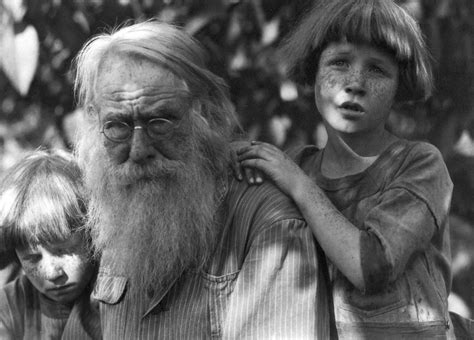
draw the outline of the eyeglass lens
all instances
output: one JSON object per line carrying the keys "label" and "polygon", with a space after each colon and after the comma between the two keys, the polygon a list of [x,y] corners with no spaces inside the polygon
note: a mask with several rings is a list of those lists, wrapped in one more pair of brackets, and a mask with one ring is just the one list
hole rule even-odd
{"label": "eyeglass lens", "polygon": [[[127,123],[122,121],[107,121],[103,126],[103,132],[105,136],[109,139],[113,141],[125,141],[131,138],[133,131],[135,128]],[[145,125],[145,130],[150,138],[158,138],[167,133],[173,128],[175,124],[171,121],[163,118],[155,118],[148,121]]]}

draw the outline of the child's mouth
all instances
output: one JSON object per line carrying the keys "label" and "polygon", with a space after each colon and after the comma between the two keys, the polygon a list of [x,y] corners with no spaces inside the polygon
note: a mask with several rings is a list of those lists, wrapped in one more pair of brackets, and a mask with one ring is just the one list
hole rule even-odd
{"label": "child's mouth", "polygon": [[365,112],[364,108],[359,104],[351,102],[344,102],[344,103],[339,106],[339,107],[346,118],[357,118],[363,115]]}
{"label": "child's mouth", "polygon": [[350,102],[345,102],[339,107],[345,110],[357,112],[361,113],[364,112],[364,108],[359,104]]}

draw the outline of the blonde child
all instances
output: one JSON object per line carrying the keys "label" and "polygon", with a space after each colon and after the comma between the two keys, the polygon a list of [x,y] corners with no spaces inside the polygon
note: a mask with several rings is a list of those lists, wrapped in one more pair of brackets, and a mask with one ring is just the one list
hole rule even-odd
{"label": "blonde child", "polygon": [[86,211],[82,190],[81,175],[76,164],[66,152],[54,152],[38,151],[29,155],[10,168],[0,183],[0,239],[3,252],[15,254],[24,274],[5,286],[0,291],[0,339],[100,339],[100,324],[97,311],[89,301],[90,283],[94,273],[94,265],[90,258],[89,238],[81,228]]}

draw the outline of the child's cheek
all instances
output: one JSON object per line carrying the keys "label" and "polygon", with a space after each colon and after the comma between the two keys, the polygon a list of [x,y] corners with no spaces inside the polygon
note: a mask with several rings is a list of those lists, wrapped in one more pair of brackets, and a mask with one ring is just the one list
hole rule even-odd
{"label": "child's cheek", "polygon": [[369,90],[373,97],[379,101],[387,104],[385,105],[390,105],[393,100],[395,96],[397,87],[395,83],[390,81],[383,82],[377,81],[379,82],[369,82],[368,87],[369,85]]}
{"label": "child's cheek", "polygon": [[26,275],[31,278],[36,279],[45,279],[45,276],[43,272],[42,274],[41,268],[39,264],[35,264],[24,262],[22,264],[23,271],[24,270]]}
{"label": "child's cheek", "polygon": [[331,90],[336,88],[341,85],[342,82],[343,84],[343,79],[341,79],[341,76],[334,73],[335,72],[327,71],[322,71],[319,76],[318,78],[318,82],[320,90],[323,93],[328,90]]}
{"label": "child's cheek", "polygon": [[64,272],[68,275],[69,279],[75,281],[81,280],[81,278],[84,274],[88,270],[90,266],[90,262],[85,254],[72,254],[70,255],[66,255],[63,259],[63,268]]}

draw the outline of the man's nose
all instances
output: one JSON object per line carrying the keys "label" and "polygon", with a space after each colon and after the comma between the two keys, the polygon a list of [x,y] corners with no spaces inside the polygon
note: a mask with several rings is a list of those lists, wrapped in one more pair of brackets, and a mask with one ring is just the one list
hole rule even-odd
{"label": "man's nose", "polygon": [[361,70],[353,70],[348,76],[347,81],[346,79],[345,91],[348,93],[355,95],[364,95],[366,92],[366,81],[364,72]]}
{"label": "man's nose", "polygon": [[129,158],[133,161],[137,163],[143,163],[154,158],[155,152],[150,139],[145,131],[144,127],[140,126],[135,126],[132,137],[131,141],[131,145]]}

